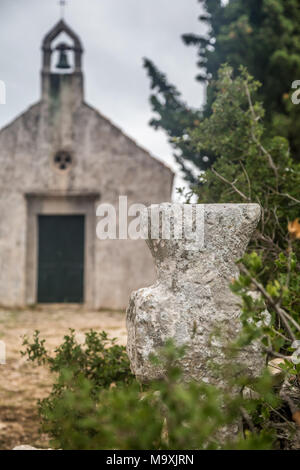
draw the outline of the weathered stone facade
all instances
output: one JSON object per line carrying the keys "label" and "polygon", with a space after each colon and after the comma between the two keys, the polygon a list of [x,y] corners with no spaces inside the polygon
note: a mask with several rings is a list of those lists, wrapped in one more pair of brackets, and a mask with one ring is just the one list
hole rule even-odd
{"label": "weathered stone facade", "polygon": [[[151,362],[150,354],[157,355],[168,339],[172,339],[177,346],[187,346],[186,353],[181,363],[185,379],[203,380],[208,383],[220,384],[224,383],[224,377],[220,377],[213,366],[219,365],[224,371],[226,362],[230,368],[232,363],[228,358],[228,346],[237,336],[241,329],[239,298],[232,293],[229,287],[231,281],[237,277],[239,272],[236,261],[242,257],[260,218],[260,206],[256,204],[216,204],[196,205],[162,204],[149,207],[143,215],[143,226],[146,232],[153,223],[153,212],[162,212],[159,221],[160,228],[158,237],[150,236],[147,242],[157,268],[158,280],[153,286],[144,288],[132,294],[127,312],[127,324],[128,336],[127,351],[130,359],[132,371],[142,383],[163,376],[164,372]],[[241,350],[235,360],[248,373],[258,375],[264,366],[264,360],[259,344],[255,344]],[[182,234],[181,238],[164,239],[162,228],[165,220],[170,221],[171,235],[176,232]],[[202,215],[193,231],[185,231],[185,224],[191,217],[196,221],[196,210]],[[183,212],[190,207],[193,211],[190,217],[184,219]]]}
{"label": "weathered stone facade", "polygon": [[[0,294],[0,303],[6,305],[18,305],[33,304],[37,302],[37,273],[38,241],[37,216],[41,214],[85,214],[85,247],[84,302],[91,307],[121,308],[126,306],[131,291],[153,282],[155,275],[152,259],[143,241],[117,240],[97,240],[96,235],[96,208],[99,203],[111,203],[117,207],[119,195],[127,195],[129,204],[137,202],[147,204],[170,200],[173,180],[173,173],[124,134],[97,111],[84,102],[83,75],[81,69],[82,46],[78,38],[62,20],[46,37],[43,46],[42,99],[0,132]],[[67,33],[74,42],[75,66],[72,73],[60,74],[51,72],[51,43],[62,32]],[[71,156],[71,161],[62,168],[56,166],[55,155],[62,151]]]}

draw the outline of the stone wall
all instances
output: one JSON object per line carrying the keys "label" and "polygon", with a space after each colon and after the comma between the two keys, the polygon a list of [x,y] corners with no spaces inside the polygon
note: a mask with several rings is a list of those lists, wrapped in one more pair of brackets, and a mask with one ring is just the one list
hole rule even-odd
{"label": "stone wall", "polygon": [[[173,174],[167,167],[153,158],[100,114],[83,101],[83,78],[81,74],[62,75],[46,74],[43,78],[43,99],[0,132],[0,212],[1,216],[0,231],[0,303],[7,305],[23,305],[26,301],[26,242],[28,220],[26,194],[59,195],[63,198],[76,194],[98,193],[99,197],[94,203],[94,211],[100,202],[117,205],[119,195],[128,195],[129,203],[136,202],[147,204],[171,200]],[[156,278],[150,255],[143,243],[137,243],[130,241],[97,241],[95,232],[95,275],[93,280],[95,289],[93,307],[121,308],[126,306],[130,294],[132,290],[151,283]],[[74,162],[68,171],[61,172],[54,167],[53,160],[55,153],[62,149],[70,151]]]}

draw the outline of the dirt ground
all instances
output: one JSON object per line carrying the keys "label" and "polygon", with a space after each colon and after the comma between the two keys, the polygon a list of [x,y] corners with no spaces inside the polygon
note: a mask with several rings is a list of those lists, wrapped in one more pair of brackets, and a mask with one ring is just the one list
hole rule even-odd
{"label": "dirt ground", "polygon": [[20,444],[26,444],[44,448],[48,448],[48,440],[47,436],[39,434],[39,421],[36,404],[38,399],[44,398],[51,389],[51,378],[46,368],[42,366],[37,366],[27,362],[20,354],[22,347],[22,338],[25,334],[31,338],[35,330],[39,330],[49,348],[54,349],[60,344],[70,328],[75,329],[80,342],[84,338],[83,333],[91,329],[99,331],[106,330],[109,335],[118,339],[119,344],[126,344],[125,312],[109,312],[103,311],[97,312],[85,311],[81,308],[72,306],[52,306],[36,308],[29,310],[11,310],[0,308],[0,340],[6,343],[6,364],[0,366],[0,450],[11,449]]}

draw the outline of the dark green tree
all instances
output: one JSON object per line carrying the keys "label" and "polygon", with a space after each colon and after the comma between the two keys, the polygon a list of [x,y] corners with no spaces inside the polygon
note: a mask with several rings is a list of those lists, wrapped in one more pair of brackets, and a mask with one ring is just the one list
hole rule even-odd
{"label": "dark green tree", "polygon": [[190,147],[189,142],[181,138],[190,130],[200,124],[203,114],[200,110],[192,109],[182,100],[181,95],[175,86],[169,83],[166,76],[158,70],[150,60],[145,59],[144,64],[151,79],[151,87],[154,92],[150,99],[154,111],[158,116],[152,119],[150,123],[155,129],[162,129],[166,131],[169,137],[170,142],[176,150],[174,157],[181,167],[185,175],[186,179],[194,184],[199,183],[190,167],[186,162],[188,161],[194,164],[197,168],[206,168],[210,167],[204,163],[202,159],[202,155],[197,153],[194,149]]}
{"label": "dark green tree", "polygon": [[261,85],[249,75],[245,68],[241,67],[238,75],[234,76],[232,67],[222,66],[219,72],[219,77],[216,83],[216,97],[212,104],[212,111],[209,117],[203,119],[199,125],[189,133],[189,146],[199,153],[203,149],[209,149],[217,158],[214,164],[201,175],[202,186],[194,189],[200,203],[257,203],[261,206],[262,214],[258,229],[252,239],[250,247],[263,256],[265,272],[272,275],[275,260],[288,244],[289,238],[287,230],[288,223],[299,218],[300,199],[299,195],[300,179],[300,164],[292,160],[287,139],[280,136],[270,136],[265,127],[264,117],[265,113],[263,106],[256,98]]}
{"label": "dark green tree", "polygon": [[292,82],[300,78],[300,9],[299,0],[230,0],[225,4],[220,0],[200,0],[202,14],[199,19],[208,25],[207,35],[184,34],[183,39],[186,44],[198,47],[198,65],[200,69],[197,79],[207,85],[207,101],[202,110],[193,110],[187,106],[178,90],[168,83],[167,79],[149,60],[145,60],[145,66],[151,79],[151,86],[154,91],[151,100],[153,109],[158,116],[151,124],[166,131],[176,151],[175,156],[183,169],[187,179],[195,183],[189,163],[194,164],[199,170],[206,170],[214,162],[216,157],[205,149],[198,153],[193,152],[188,143],[178,143],[176,138],[186,134],[187,128],[197,127],[197,121],[209,116],[216,92],[217,73],[222,64],[227,63],[237,72],[241,64],[263,85],[259,91],[259,98],[264,104],[266,113],[265,124],[270,135],[281,135],[289,140],[293,160],[300,161],[300,107],[291,103]]}

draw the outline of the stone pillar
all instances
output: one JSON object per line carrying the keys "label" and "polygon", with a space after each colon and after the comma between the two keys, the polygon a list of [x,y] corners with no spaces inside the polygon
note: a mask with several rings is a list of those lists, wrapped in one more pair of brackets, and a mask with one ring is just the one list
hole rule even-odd
{"label": "stone pillar", "polygon": [[[149,353],[157,353],[169,338],[173,339],[177,345],[187,345],[187,351],[182,363],[185,380],[194,379],[216,384],[221,380],[210,367],[211,361],[222,366],[222,361],[225,361],[225,345],[237,335],[240,328],[238,298],[231,292],[229,285],[238,275],[237,260],[242,257],[260,218],[260,206],[255,204],[221,204],[193,205],[167,204],[148,207],[142,218],[142,227],[149,235],[147,242],[153,256],[157,270],[158,280],[155,285],[137,291],[132,294],[127,312],[128,342],[127,347],[132,369],[138,380],[144,382],[161,376],[164,372],[155,368],[149,360]],[[258,346],[254,346],[240,353],[239,358],[248,372],[256,374],[263,368],[264,362]],[[171,230],[171,239],[164,239],[164,223],[169,220]],[[182,239],[175,239],[172,235],[181,233],[181,223],[183,219]],[[185,231],[187,222],[193,219],[193,227]],[[221,337],[211,338],[216,331],[220,333]],[[153,218],[153,213],[162,215]],[[184,217],[185,211],[189,217]]]}

